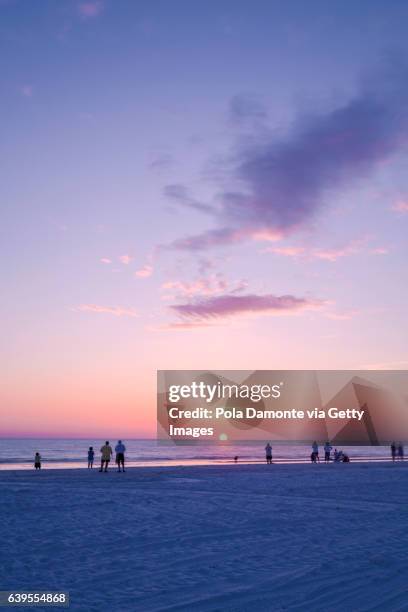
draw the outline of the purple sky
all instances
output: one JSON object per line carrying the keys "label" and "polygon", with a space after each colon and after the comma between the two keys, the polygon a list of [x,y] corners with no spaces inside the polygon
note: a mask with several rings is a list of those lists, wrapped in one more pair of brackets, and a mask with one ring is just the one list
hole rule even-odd
{"label": "purple sky", "polygon": [[1,132],[2,288],[2,409],[6,415],[4,433],[83,434],[89,432],[127,431],[133,435],[151,435],[155,426],[155,371],[160,368],[404,368],[408,367],[406,314],[408,295],[406,276],[408,212],[407,156],[408,130],[408,80],[407,3],[396,1],[286,3],[260,0],[255,3],[227,0],[202,4],[183,1],[48,1],[0,0]]}

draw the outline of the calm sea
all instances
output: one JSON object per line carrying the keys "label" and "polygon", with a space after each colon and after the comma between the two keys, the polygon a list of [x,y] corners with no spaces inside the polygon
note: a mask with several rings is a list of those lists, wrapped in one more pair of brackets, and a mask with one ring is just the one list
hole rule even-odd
{"label": "calm sea", "polygon": [[[124,440],[126,447],[126,462],[128,466],[212,464],[232,463],[237,455],[239,462],[250,463],[264,462],[264,443],[219,443],[211,445],[186,445],[180,446],[164,444],[153,440]],[[100,448],[105,440],[85,439],[0,439],[0,469],[27,469],[33,466],[34,454],[38,451],[42,458],[43,468],[49,469],[64,468],[85,468],[87,464],[87,451],[89,446],[93,446],[95,451],[95,465],[100,461]],[[310,446],[281,444],[273,447],[273,463],[310,462]],[[343,447],[342,450],[347,452],[352,460],[380,460],[389,459],[389,447]],[[111,440],[111,446],[115,446],[117,440]],[[320,447],[320,458],[324,455],[322,447]]]}

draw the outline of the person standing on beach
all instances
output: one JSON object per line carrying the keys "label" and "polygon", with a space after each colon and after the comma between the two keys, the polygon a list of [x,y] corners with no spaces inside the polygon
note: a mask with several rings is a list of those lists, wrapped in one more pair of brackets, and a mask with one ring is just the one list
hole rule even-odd
{"label": "person standing on beach", "polygon": [[395,442],[392,442],[390,447],[391,451],[391,453],[392,461],[395,462],[396,454],[396,446]]}
{"label": "person standing on beach", "polygon": [[116,456],[116,462],[118,466],[118,472],[121,472],[121,465],[122,467],[122,471],[125,472],[125,468],[124,465],[125,459],[124,454],[126,450],[126,448],[124,444],[123,444],[121,440],[118,440],[118,443],[115,448]]}
{"label": "person standing on beach", "polygon": [[108,471],[108,467],[111,457],[113,453],[111,446],[109,445],[109,441],[106,441],[104,446],[102,446],[100,450],[102,454],[101,459],[101,467],[99,471],[101,472],[103,471],[107,472]]}
{"label": "person standing on beach", "polygon": [[330,456],[332,448],[329,441],[327,441],[324,447],[325,457],[325,463],[329,463],[330,461]]}
{"label": "person standing on beach", "polygon": [[267,464],[272,464],[272,448],[269,442],[268,442],[265,448],[266,456],[266,460]]}
{"label": "person standing on beach", "polygon": [[88,452],[88,469],[92,469],[93,467],[94,455],[94,451],[92,446],[90,446]]}
{"label": "person standing on beach", "polygon": [[319,449],[318,445],[316,441],[314,441],[312,445],[312,452],[313,452],[316,459],[316,461],[320,463],[319,453]]}
{"label": "person standing on beach", "polygon": [[404,448],[402,443],[400,442],[398,446],[398,459],[402,461],[404,460]]}
{"label": "person standing on beach", "polygon": [[41,457],[38,451],[37,453],[36,451],[34,461],[34,466],[36,470],[39,469],[41,469]]}

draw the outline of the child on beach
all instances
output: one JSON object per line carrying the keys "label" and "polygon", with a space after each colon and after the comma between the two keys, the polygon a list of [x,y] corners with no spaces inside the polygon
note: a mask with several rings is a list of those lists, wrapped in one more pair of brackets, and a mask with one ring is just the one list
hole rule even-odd
{"label": "child on beach", "polygon": [[272,448],[269,442],[268,442],[265,448],[266,456],[266,460],[267,464],[272,464]]}
{"label": "child on beach", "polygon": [[94,451],[92,446],[90,446],[88,452],[88,469],[92,469],[93,467],[94,455]]}
{"label": "child on beach", "polygon": [[41,469],[41,457],[38,451],[37,453],[36,451],[34,461],[34,466],[36,470],[39,469]]}

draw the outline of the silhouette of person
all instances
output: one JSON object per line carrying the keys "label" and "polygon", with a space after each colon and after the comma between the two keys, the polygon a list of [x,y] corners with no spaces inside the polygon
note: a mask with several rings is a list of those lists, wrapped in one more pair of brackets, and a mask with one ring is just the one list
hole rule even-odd
{"label": "silhouette of person", "polygon": [[38,451],[37,453],[36,451],[34,461],[34,466],[36,470],[39,469],[41,469],[41,457]]}
{"label": "silhouette of person", "polygon": [[398,459],[402,461],[404,460],[404,448],[402,443],[400,442],[398,446]]}
{"label": "silhouette of person", "polygon": [[314,441],[312,445],[312,451],[315,455],[316,461],[320,462],[319,453],[319,449],[318,445],[316,441]]}
{"label": "silhouette of person", "polygon": [[118,472],[121,472],[121,465],[122,467],[122,471],[125,472],[125,468],[124,465],[125,459],[124,454],[126,450],[126,448],[124,444],[123,444],[121,440],[118,440],[118,443],[115,448],[116,456],[116,462],[118,466]]}
{"label": "silhouette of person", "polygon": [[265,448],[266,456],[266,460],[267,464],[272,464],[272,448],[269,442],[268,442]]}
{"label": "silhouette of person", "polygon": [[337,455],[335,455],[335,462],[343,462],[344,454],[342,450],[338,450],[340,451],[337,451]]}
{"label": "silhouette of person", "polygon": [[234,462],[237,463],[238,461],[238,456],[235,456],[234,458]]}
{"label": "silhouette of person", "polygon": [[324,447],[325,457],[325,463],[331,462],[330,461],[330,456],[332,448],[329,441],[327,441]]}
{"label": "silhouette of person", "polygon": [[102,455],[101,456],[101,467],[99,471],[101,472],[103,471],[107,472],[108,471],[108,467],[111,457],[113,453],[111,446],[109,445],[109,441],[105,441],[105,445],[102,446],[100,450]]}
{"label": "silhouette of person", "polygon": [[94,455],[94,451],[92,446],[90,446],[88,452],[88,469],[92,469],[93,467]]}
{"label": "silhouette of person", "polygon": [[396,456],[396,446],[395,442],[392,442],[390,447],[391,451],[392,462],[393,461],[394,463]]}

